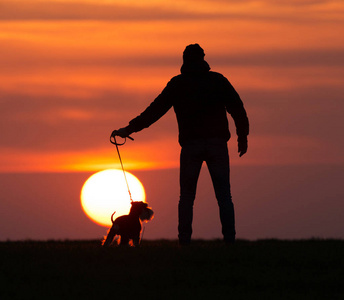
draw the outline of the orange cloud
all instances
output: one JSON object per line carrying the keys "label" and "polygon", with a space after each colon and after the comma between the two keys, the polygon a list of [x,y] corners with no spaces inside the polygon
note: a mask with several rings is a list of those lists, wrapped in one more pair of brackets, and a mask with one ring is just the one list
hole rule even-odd
{"label": "orange cloud", "polygon": [[[233,163],[267,164],[292,162],[299,163],[319,160],[341,162],[340,155],[344,146],[338,139],[343,109],[343,40],[339,29],[343,24],[344,3],[334,1],[196,1],[170,1],[94,1],[74,2],[2,1],[0,13],[0,98],[1,102],[0,123],[2,134],[0,150],[3,161],[1,171],[20,171],[96,169],[114,165],[113,158],[108,149],[108,136],[112,130],[126,125],[156,97],[171,77],[178,74],[182,59],[182,51],[187,44],[197,42],[204,47],[211,68],[227,76],[243,99],[250,118],[252,131],[250,153],[242,160],[232,159]],[[172,110],[155,125],[139,134],[135,143],[125,146],[128,168],[154,168],[178,165],[178,153],[176,121]],[[302,145],[303,153],[315,153],[304,158],[290,145],[286,141]],[[235,136],[232,144],[235,158]],[[328,157],[326,147],[333,153]],[[264,151],[266,142],[270,151]]]}
{"label": "orange cloud", "polygon": [[231,2],[220,0],[215,1],[203,0],[201,1],[191,0],[177,1],[167,0],[163,2],[151,0],[143,2],[139,1],[71,1],[67,2],[58,0],[46,2],[42,1],[28,1],[22,0],[10,1],[2,1],[0,15],[0,19],[5,20],[106,20],[110,21],[119,20],[131,21],[132,20],[184,20],[215,19],[217,20],[226,18],[237,19],[241,19],[298,21],[313,20],[316,18],[323,20],[336,17],[340,18],[340,12],[343,12],[343,4],[338,1],[328,1],[324,0],[312,1],[273,1],[269,0],[261,1],[231,1]]}

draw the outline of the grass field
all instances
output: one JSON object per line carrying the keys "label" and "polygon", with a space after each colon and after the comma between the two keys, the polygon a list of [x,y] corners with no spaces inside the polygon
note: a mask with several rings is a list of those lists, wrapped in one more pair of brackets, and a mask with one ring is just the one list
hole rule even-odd
{"label": "grass field", "polygon": [[140,248],[123,248],[113,247],[106,249],[101,248],[99,241],[45,241],[0,242],[1,278],[0,299],[131,299],[139,297],[146,299],[327,299],[344,299],[344,240],[315,240],[293,241],[272,240],[250,241],[240,240],[234,245],[228,246],[219,241],[194,241],[191,246],[179,248],[176,241],[161,240],[153,241],[143,241]]}

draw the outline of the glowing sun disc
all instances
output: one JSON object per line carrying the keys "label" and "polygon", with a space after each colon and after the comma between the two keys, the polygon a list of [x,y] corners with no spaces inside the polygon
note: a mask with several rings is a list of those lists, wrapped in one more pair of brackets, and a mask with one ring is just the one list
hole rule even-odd
{"label": "glowing sun disc", "polygon": [[[91,220],[100,225],[108,227],[112,225],[111,218],[112,213],[116,210],[115,218],[119,216],[128,214],[131,206],[130,198],[124,176],[123,171],[115,169],[110,169],[98,172],[89,177],[84,184],[81,191],[81,205],[85,213]],[[132,197],[134,201],[145,201],[146,197],[144,188],[141,182],[135,176],[128,172],[126,172],[126,176]]]}

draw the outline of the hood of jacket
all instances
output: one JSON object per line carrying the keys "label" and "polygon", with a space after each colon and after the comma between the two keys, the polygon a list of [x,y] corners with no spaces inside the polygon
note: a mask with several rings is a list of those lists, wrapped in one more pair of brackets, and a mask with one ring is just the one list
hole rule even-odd
{"label": "hood of jacket", "polygon": [[182,74],[191,73],[197,73],[206,72],[210,71],[210,67],[208,63],[204,60],[199,60],[197,61],[184,61],[183,65],[182,65],[180,70]]}

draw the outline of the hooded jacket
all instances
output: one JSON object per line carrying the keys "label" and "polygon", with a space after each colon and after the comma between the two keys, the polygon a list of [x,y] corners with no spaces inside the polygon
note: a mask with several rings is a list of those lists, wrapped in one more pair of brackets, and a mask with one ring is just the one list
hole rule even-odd
{"label": "hooded jacket", "polygon": [[138,116],[129,122],[129,124],[126,128],[129,133],[136,132],[148,127],[159,119],[173,106],[178,123],[179,133],[179,142],[181,146],[188,142],[196,139],[213,138],[221,138],[227,141],[230,139],[230,134],[227,116],[227,112],[231,115],[235,123],[238,139],[246,139],[249,132],[249,125],[247,115],[242,102],[238,94],[228,80],[221,73],[212,72],[207,62],[203,60],[198,62],[184,63],[181,68],[181,74],[172,78],[157,98]]}

